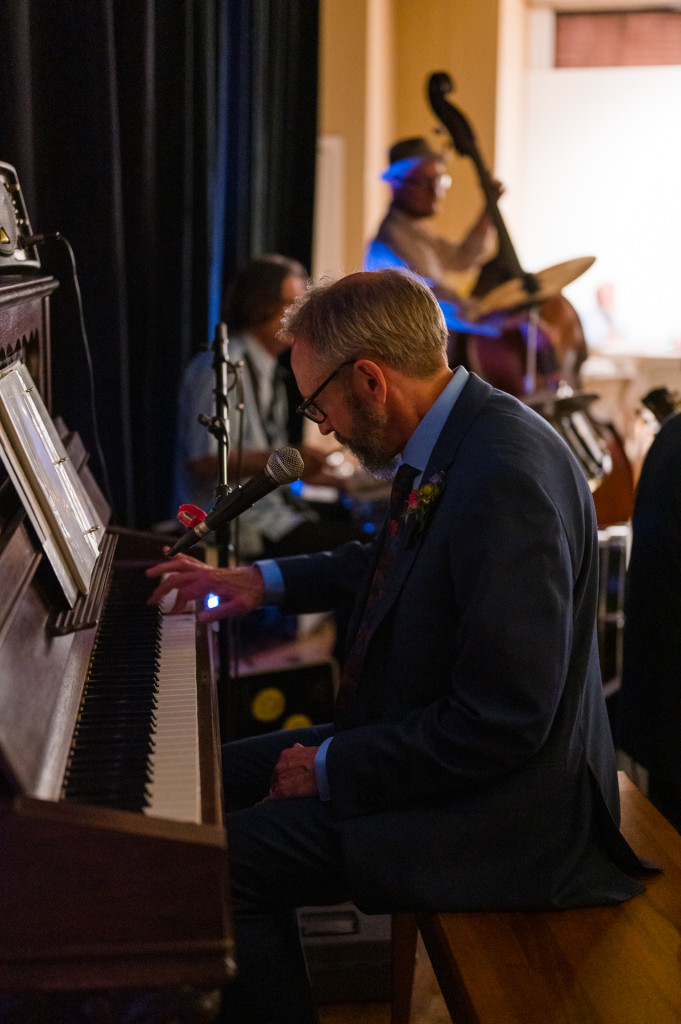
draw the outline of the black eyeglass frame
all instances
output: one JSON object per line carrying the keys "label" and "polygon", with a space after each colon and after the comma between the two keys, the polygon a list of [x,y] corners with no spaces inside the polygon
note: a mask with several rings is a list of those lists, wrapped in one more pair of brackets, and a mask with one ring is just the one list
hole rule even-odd
{"label": "black eyeglass frame", "polygon": [[327,415],[320,407],[316,405],[316,400],[321,393],[336,376],[342,368],[354,364],[357,360],[357,356],[343,362],[338,366],[334,370],[308,398],[303,400],[296,410],[296,413],[303,416],[316,423],[321,423],[325,420]]}

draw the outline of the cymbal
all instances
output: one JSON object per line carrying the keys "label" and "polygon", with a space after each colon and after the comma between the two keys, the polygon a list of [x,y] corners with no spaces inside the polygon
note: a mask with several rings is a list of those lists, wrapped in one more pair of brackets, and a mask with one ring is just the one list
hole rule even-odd
{"label": "cymbal", "polygon": [[575,258],[530,275],[536,281],[537,289],[533,291],[527,290],[523,278],[514,278],[497,287],[476,302],[475,309],[476,318],[483,317],[491,313],[506,310],[510,310],[526,305],[533,305],[559,295],[563,288],[588,270],[596,260],[594,256]]}

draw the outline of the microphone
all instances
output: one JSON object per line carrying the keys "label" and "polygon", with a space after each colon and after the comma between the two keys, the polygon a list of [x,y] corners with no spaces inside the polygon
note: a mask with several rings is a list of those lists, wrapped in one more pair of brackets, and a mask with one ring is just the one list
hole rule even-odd
{"label": "microphone", "polygon": [[304,469],[304,463],[299,451],[293,447],[284,447],[272,452],[265,467],[245,484],[222,498],[199,525],[186,531],[176,542],[170,550],[168,558],[191,547],[209,532],[230,522],[260,499],[281,485],[290,483],[299,478]]}

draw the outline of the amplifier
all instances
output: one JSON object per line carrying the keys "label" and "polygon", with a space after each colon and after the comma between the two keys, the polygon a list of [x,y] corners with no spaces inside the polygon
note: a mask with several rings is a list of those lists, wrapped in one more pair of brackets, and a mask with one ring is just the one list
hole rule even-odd
{"label": "amplifier", "polygon": [[391,915],[364,915],[352,902],[335,906],[305,907],[298,909],[298,923],[313,990],[318,1003],[388,1001],[391,996]]}
{"label": "amplifier", "polygon": [[231,688],[229,720],[231,724],[225,739],[241,738],[280,729],[292,729],[327,723],[333,720],[335,694],[337,690],[339,670],[334,658],[310,662],[304,662],[290,666],[252,673],[242,672]]}

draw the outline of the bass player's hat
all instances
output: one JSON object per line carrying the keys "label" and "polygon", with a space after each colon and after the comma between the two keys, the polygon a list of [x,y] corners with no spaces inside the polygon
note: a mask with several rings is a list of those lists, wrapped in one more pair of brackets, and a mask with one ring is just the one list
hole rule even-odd
{"label": "bass player's hat", "polygon": [[423,160],[432,161],[444,161],[445,157],[442,153],[434,151],[424,137],[414,137],[397,141],[389,150],[389,165],[381,176],[382,180],[389,182],[396,182],[401,180],[415,167]]}

